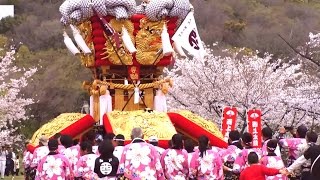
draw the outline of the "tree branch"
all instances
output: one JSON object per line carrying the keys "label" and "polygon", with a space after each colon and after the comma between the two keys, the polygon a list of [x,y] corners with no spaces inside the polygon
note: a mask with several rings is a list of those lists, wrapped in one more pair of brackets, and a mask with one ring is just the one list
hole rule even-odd
{"label": "tree branch", "polygon": [[320,63],[315,60],[311,57],[306,54],[303,54],[295,48],[284,38],[279,34],[278,35],[291,49],[297,54],[304,58],[309,60],[313,63],[317,65],[319,67],[320,67]]}

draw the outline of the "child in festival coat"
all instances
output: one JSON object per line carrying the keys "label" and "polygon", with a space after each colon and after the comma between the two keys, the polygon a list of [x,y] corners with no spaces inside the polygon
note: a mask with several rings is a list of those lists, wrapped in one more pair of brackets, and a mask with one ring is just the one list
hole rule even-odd
{"label": "child in festival coat", "polygon": [[[269,168],[274,168],[278,169],[285,168],[284,164],[281,157],[276,155],[275,151],[277,147],[277,140],[269,140],[266,146],[268,153],[265,157],[264,155],[260,161],[261,164]],[[277,174],[279,175],[271,176],[266,176],[266,180],[286,180],[288,179],[285,175]]]}
{"label": "child in festival coat", "polygon": [[264,165],[258,164],[258,158],[259,160],[257,153],[253,152],[250,152],[248,155],[248,160],[249,166],[244,169],[241,173],[240,176],[240,180],[266,180],[266,176],[273,176],[281,173],[285,174],[287,172],[283,169],[279,170],[279,169],[265,167]]}
{"label": "child in festival coat", "polygon": [[89,142],[85,141],[80,144],[80,152],[81,156],[77,163],[76,162],[75,170],[74,168],[75,177],[80,178],[83,180],[90,180],[96,177],[94,171],[94,169],[95,161],[98,156],[92,152],[92,146]]}
{"label": "child in festival coat", "polygon": [[170,180],[181,179],[187,179],[188,177],[189,171],[188,158],[188,154],[183,148],[183,140],[182,135],[178,134],[174,134],[172,138],[172,147],[169,149],[165,150],[162,154],[161,159],[160,161],[163,168],[166,179]]}

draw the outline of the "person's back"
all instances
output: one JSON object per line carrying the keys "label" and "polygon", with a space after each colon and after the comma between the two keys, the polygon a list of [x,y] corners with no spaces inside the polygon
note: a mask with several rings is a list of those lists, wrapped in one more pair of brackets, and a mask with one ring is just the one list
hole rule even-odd
{"label": "person's back", "polygon": [[182,135],[178,134],[174,134],[172,138],[173,147],[164,151],[162,154],[161,159],[161,165],[162,165],[165,176],[168,179],[186,179],[188,178],[189,170],[188,155],[187,151],[183,149],[183,142]]}
{"label": "person's back", "polygon": [[100,143],[98,150],[100,154],[100,156],[95,160],[94,171],[100,179],[116,179],[117,172],[119,165],[119,160],[113,154],[114,148],[110,140],[106,139]]}
{"label": "person's back", "polygon": [[278,169],[273,168],[269,168],[263,165],[257,163],[259,159],[257,153],[253,152],[250,152],[248,155],[248,159],[247,159],[249,166],[244,169],[241,173],[240,176],[240,180],[266,180],[266,176],[274,176],[280,173],[280,170]]}
{"label": "person's back", "polygon": [[64,155],[60,154],[49,154],[41,160],[37,168],[36,180],[50,179],[54,180],[55,179],[62,179],[71,180],[72,178],[72,170],[68,160]]}
{"label": "person's back", "polygon": [[160,160],[160,156],[158,152],[154,146],[148,143],[143,140],[143,134],[141,128],[134,128],[131,133],[132,143],[125,146],[121,157],[119,166],[118,170],[118,174],[126,177],[132,180],[151,179],[156,179],[160,180],[164,179],[164,174],[161,165]]}
{"label": "person's back", "polygon": [[221,158],[215,151],[208,147],[209,145],[209,140],[206,136],[202,136],[200,137],[199,138],[199,149],[195,151],[192,157],[190,165],[190,178],[193,179],[209,180],[213,179],[218,180],[223,179],[223,166]]}
{"label": "person's back", "polygon": [[266,176],[274,176],[278,174],[279,172],[279,170],[278,169],[268,168],[263,165],[258,164],[254,164],[249,166],[242,171],[240,176],[240,180],[266,180]]}
{"label": "person's back", "polygon": [[51,139],[50,141],[49,139],[48,147],[50,151],[48,155],[43,158],[42,158],[37,167],[36,173],[35,180],[45,180],[43,179],[50,180],[59,180],[57,179],[72,180],[73,178],[73,173],[70,164],[68,160],[64,155],[60,154],[59,155],[57,151],[58,147],[58,141],[55,139]]}
{"label": "person's back", "polygon": [[[124,174],[126,178],[138,180],[139,179],[144,179],[148,176],[151,174],[149,174],[149,170],[154,172],[153,176],[157,179],[159,178],[163,178],[164,175],[161,167],[160,160],[160,156],[158,152],[153,145],[150,144],[145,142],[138,142],[140,143],[135,143],[129,144],[125,146],[120,160],[119,171],[120,174]],[[134,173],[136,172],[140,172],[140,174]]]}

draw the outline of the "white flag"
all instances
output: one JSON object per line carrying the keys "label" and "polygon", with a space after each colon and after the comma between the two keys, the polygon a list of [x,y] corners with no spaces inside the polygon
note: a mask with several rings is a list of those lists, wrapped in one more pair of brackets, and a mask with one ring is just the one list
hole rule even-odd
{"label": "white flag", "polygon": [[193,12],[190,12],[177,30],[172,38],[172,40],[179,43],[186,50],[192,55],[196,57],[197,58],[203,58],[205,54],[205,51],[201,40],[198,32],[194,17]]}

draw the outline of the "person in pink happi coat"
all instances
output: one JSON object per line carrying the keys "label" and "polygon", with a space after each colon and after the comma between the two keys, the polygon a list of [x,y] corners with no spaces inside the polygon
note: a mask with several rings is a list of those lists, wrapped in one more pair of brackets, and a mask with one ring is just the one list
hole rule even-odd
{"label": "person in pink happi coat", "polygon": [[58,154],[57,150],[58,148],[58,141],[55,139],[51,139],[48,144],[49,150],[50,151],[48,155],[41,159],[41,160],[37,168],[36,173],[35,180],[73,180],[73,173],[71,167],[67,158],[61,154]]}
{"label": "person in pink happi coat", "polygon": [[190,170],[189,175],[190,179],[207,180],[222,180],[223,178],[223,166],[222,161],[220,156],[219,158],[219,154],[215,153],[209,146],[209,141],[208,137],[204,136],[200,136],[198,140],[199,142],[199,147],[194,153],[191,160],[190,166]]}
{"label": "person in pink happi coat", "polygon": [[252,152],[256,152],[260,159],[261,157],[261,150],[256,148],[253,148],[252,146],[252,142],[253,138],[251,134],[247,132],[245,132],[241,137],[241,143],[243,147],[243,148],[236,158],[233,167],[233,173],[238,174],[239,174],[248,166],[247,159],[249,153]]}
{"label": "person in pink happi coat", "polygon": [[161,165],[160,160],[160,156],[154,146],[146,142],[143,138],[144,136],[141,128],[134,128],[131,133],[132,143],[125,146],[121,157],[117,174],[122,175],[126,178],[133,180],[139,180],[143,179],[154,180],[164,180],[164,174]]}
{"label": "person in pink happi coat", "polygon": [[37,167],[41,159],[47,155],[48,155],[49,151],[48,146],[48,138],[44,135],[42,135],[39,139],[39,147],[36,148],[33,153],[31,162],[30,167],[29,176],[30,174],[30,179],[34,179],[35,177]]}
{"label": "person in pink happi coat", "polygon": [[98,156],[92,152],[92,146],[89,142],[85,141],[85,142],[80,143],[80,152],[81,156],[78,161],[74,167],[74,176],[79,179],[86,180],[90,180],[95,178],[96,176],[95,172],[94,174],[94,169],[95,161]]}
{"label": "person in pink happi coat", "polygon": [[240,140],[240,133],[236,130],[232,130],[229,134],[228,144],[229,144],[228,148],[224,150],[222,150],[220,154],[222,158],[223,163],[226,168],[224,170],[224,179],[227,180],[238,180],[239,178],[239,174],[233,173],[233,171],[232,171],[235,161],[235,160],[242,150],[242,146]]}
{"label": "person in pink happi coat", "polygon": [[[303,154],[308,145],[306,139],[305,139],[307,131],[308,131],[307,127],[303,125],[301,125],[297,128],[296,133],[293,133],[294,138],[284,138],[279,140],[279,146],[287,150],[288,150],[288,154],[289,154],[287,158],[287,166],[289,166],[299,157]],[[301,170],[299,167],[294,173],[297,179],[299,179],[301,175]],[[280,137],[286,132],[284,131],[280,131]]]}
{"label": "person in pink happi coat", "polygon": [[[284,164],[280,155],[279,157],[275,152],[276,149],[279,141],[272,139],[270,140],[269,140],[266,146],[268,152],[267,155],[263,156],[260,161],[261,164],[269,168],[281,169],[285,168]],[[266,176],[265,179],[268,180],[286,180],[288,179],[287,176],[280,174],[278,174],[274,176]]]}
{"label": "person in pink happi coat", "polygon": [[170,180],[183,179],[187,179],[188,177],[189,171],[188,158],[188,154],[183,148],[183,140],[182,135],[178,134],[174,134],[172,138],[172,147],[166,150],[162,153],[161,160],[161,164],[163,168],[166,179]]}
{"label": "person in pink happi coat", "polygon": [[68,159],[71,166],[74,171],[75,166],[79,159],[81,155],[80,154],[80,145],[77,145],[73,146],[73,141],[71,137],[71,136],[66,135],[62,135],[61,140],[61,142],[66,149],[64,150],[62,154]]}

